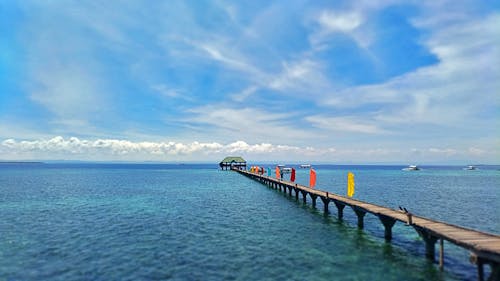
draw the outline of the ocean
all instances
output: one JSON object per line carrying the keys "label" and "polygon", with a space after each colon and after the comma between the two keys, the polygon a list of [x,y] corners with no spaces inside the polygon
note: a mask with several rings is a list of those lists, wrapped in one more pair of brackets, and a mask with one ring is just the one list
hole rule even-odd
{"label": "ocean", "polygon": [[[38,163],[26,164],[4,163],[0,165],[0,280],[476,280],[476,267],[468,262],[468,251],[445,242],[445,269],[441,272],[436,264],[426,260],[424,243],[412,228],[397,222],[393,229],[393,240],[389,243],[384,240],[383,226],[376,217],[366,214],[364,230],[358,230],[355,213],[346,207],[343,222],[337,219],[335,206],[330,204],[330,215],[324,215],[320,199],[316,208],[292,197],[231,171],[221,171],[217,165],[135,164],[50,164]],[[403,206],[415,214],[488,232],[500,234],[500,166],[480,166],[478,171],[466,171],[457,166],[424,166],[421,171],[410,172],[402,171],[403,166],[356,166],[316,165],[317,188],[342,195],[346,193],[347,172],[354,172],[356,185],[354,198],[393,208]],[[308,170],[297,169],[297,182],[308,183]]]}

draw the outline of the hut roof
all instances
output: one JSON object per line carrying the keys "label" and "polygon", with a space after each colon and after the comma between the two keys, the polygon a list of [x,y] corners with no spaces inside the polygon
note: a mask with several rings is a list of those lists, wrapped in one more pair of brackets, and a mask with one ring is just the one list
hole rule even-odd
{"label": "hut roof", "polygon": [[240,163],[246,163],[246,162],[243,158],[238,156],[239,157],[227,157],[222,160],[221,163],[233,163],[231,162]]}

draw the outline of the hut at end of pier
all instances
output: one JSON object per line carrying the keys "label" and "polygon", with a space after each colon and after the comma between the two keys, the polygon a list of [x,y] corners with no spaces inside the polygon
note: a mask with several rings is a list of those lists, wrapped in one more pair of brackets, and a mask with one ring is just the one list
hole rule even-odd
{"label": "hut at end of pier", "polygon": [[240,169],[238,170],[245,169],[246,169],[246,162],[243,158],[238,156],[239,157],[227,157],[222,160],[219,164],[222,170],[235,169]]}

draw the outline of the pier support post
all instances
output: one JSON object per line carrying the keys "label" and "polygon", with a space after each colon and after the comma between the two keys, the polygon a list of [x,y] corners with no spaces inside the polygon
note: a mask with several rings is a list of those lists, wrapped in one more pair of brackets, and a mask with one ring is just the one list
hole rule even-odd
{"label": "pier support post", "polygon": [[425,243],[426,251],[426,257],[432,261],[436,260],[435,259],[435,244],[438,238],[438,237],[432,235],[430,232],[423,228],[416,226],[414,226],[415,229],[420,236],[421,236]]}
{"label": "pier support post", "polygon": [[439,251],[439,267],[441,271],[443,270],[444,266],[444,242],[442,238],[439,239],[440,244]]}
{"label": "pier support post", "polygon": [[364,210],[354,206],[351,206],[355,213],[356,213],[358,220],[358,228],[363,229],[364,227],[364,217],[366,213]]}
{"label": "pier support post", "polygon": [[295,197],[297,201],[299,198],[299,189],[298,188],[294,188],[295,193]]}
{"label": "pier support post", "polygon": [[330,202],[330,199],[327,197],[320,197],[323,203],[324,207],[324,213],[327,214],[328,212],[328,206]]}
{"label": "pier support post", "polygon": [[[478,281],[484,281],[484,262],[481,258],[474,254],[471,254],[470,259],[471,263],[476,264],[477,266],[477,271]],[[493,272],[492,273],[493,275]]]}
{"label": "pier support post", "polygon": [[309,194],[312,200],[312,204],[313,208],[316,208],[316,202],[318,195],[312,194],[311,193]]}
{"label": "pier support post", "polygon": [[303,203],[306,204],[307,202],[307,193],[309,192],[305,191],[301,191],[301,192],[303,196]]}
{"label": "pier support post", "polygon": [[337,208],[338,212],[338,219],[341,220],[343,219],[343,211],[345,207],[346,206],[338,201],[335,200],[333,201]]}
{"label": "pier support post", "polygon": [[484,263],[480,260],[479,259],[477,264],[478,274],[478,281],[484,281]]}
{"label": "pier support post", "polygon": [[489,280],[500,280],[500,263],[492,262],[490,263],[491,271],[490,275]]}
{"label": "pier support post", "polygon": [[483,281],[485,280],[484,267],[485,264],[489,264],[491,269],[491,271],[490,275],[487,280],[489,281],[492,280],[500,280],[500,263],[494,262],[495,261],[486,260],[482,258],[477,256],[476,254],[472,253],[470,257],[470,262],[477,265],[477,271],[478,281]]}
{"label": "pier support post", "polygon": [[289,196],[292,196],[292,188],[294,187],[290,186],[289,186],[288,190],[289,192]]}
{"label": "pier support post", "polygon": [[384,234],[384,238],[387,240],[385,241],[390,241],[392,238],[392,228],[394,225],[396,221],[396,220],[390,217],[383,215],[379,214],[378,216],[380,220],[384,226],[385,231]]}

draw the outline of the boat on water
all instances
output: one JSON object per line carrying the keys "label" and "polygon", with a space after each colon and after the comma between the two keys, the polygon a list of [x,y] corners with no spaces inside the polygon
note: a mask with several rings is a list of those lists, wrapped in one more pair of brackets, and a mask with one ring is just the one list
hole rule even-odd
{"label": "boat on water", "polygon": [[421,169],[418,166],[414,165],[409,165],[408,167],[401,169],[404,171],[417,171]]}
{"label": "boat on water", "polygon": [[474,165],[470,165],[462,169],[465,170],[477,170],[477,167],[473,166]]}
{"label": "boat on water", "polygon": [[309,164],[302,164],[298,167],[306,169],[308,168],[311,168],[311,165]]}

